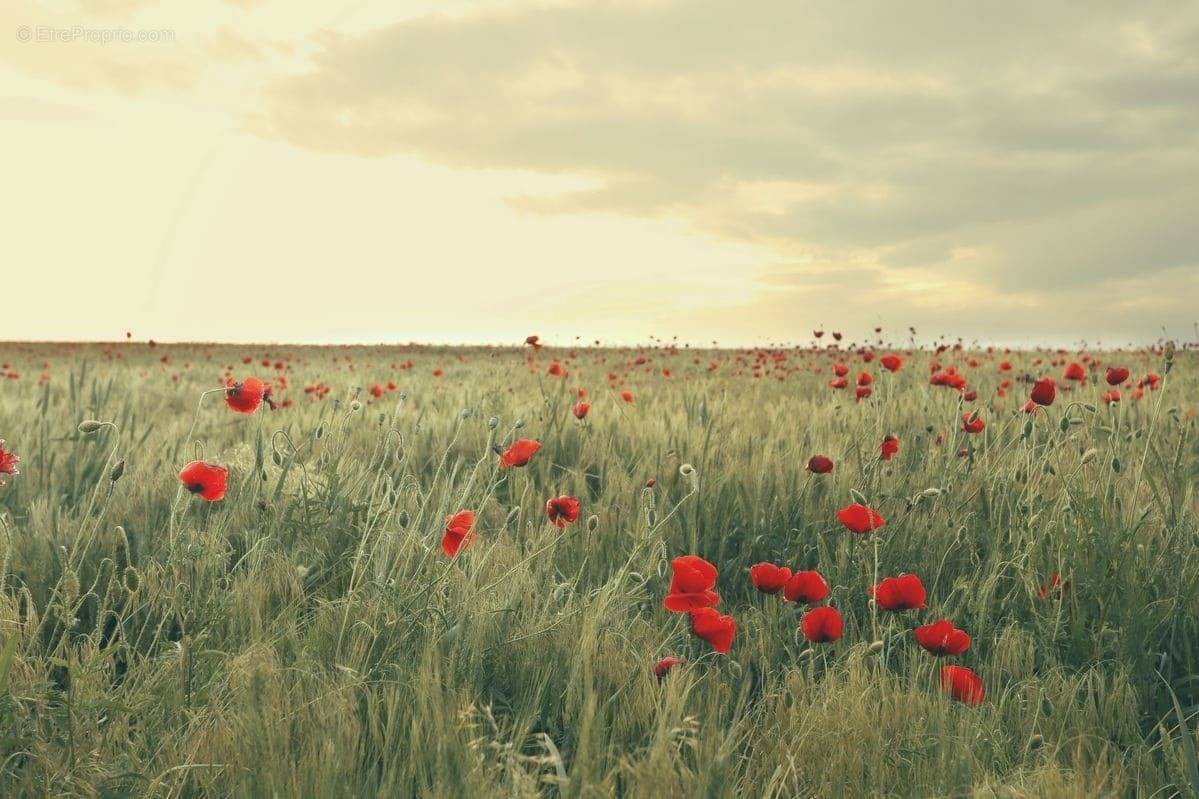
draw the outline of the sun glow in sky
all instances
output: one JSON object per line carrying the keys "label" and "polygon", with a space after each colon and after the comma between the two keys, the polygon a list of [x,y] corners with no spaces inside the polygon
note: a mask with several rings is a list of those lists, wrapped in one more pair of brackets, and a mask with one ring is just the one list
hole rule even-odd
{"label": "sun glow in sky", "polygon": [[640,342],[651,334],[703,343],[807,341],[816,326],[861,335],[874,326],[1006,343],[1143,341],[1192,336],[1199,293],[1199,6],[1189,3],[1002,4],[985,11],[950,2],[846,4],[696,2],[371,2],[56,0],[0,8],[0,88],[3,339],[117,339],[126,333],[166,340],[333,342],[514,342],[535,331],[549,341]]}

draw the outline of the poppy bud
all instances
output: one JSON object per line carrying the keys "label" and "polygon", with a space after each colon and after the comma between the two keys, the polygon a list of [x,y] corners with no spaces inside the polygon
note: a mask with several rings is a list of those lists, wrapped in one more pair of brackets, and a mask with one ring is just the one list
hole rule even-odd
{"label": "poppy bud", "polygon": [[1031,419],[1027,419],[1024,423],[1022,431],[1022,438],[1026,439],[1032,435],[1033,429],[1033,422]]}
{"label": "poppy bud", "polygon": [[276,466],[282,466],[284,459],[282,454],[276,449],[272,454],[272,460]]}
{"label": "poppy bud", "polygon": [[514,429],[522,429],[526,424],[523,419],[519,419],[513,425]]}
{"label": "poppy bud", "polygon": [[464,408],[460,413],[460,418],[464,420],[469,418],[473,415],[473,411],[468,408]]}
{"label": "poppy bud", "polygon": [[353,400],[350,404],[350,411],[355,413],[361,410],[362,406],[361,402],[357,400]]}
{"label": "poppy bud", "polygon": [[126,461],[122,458],[114,465],[109,474],[110,482],[115,483],[124,475]]}
{"label": "poppy bud", "polygon": [[506,518],[505,522],[505,526],[510,524],[514,522],[518,517],[520,512],[520,507],[515,505],[509,512]]}
{"label": "poppy bud", "polygon": [[855,489],[851,489],[850,492],[851,499],[856,503],[864,505],[867,504],[865,496],[862,493]]}
{"label": "poppy bud", "polygon": [[694,467],[688,463],[684,463],[679,467],[680,474],[682,477],[690,479],[695,473]]}
{"label": "poppy bud", "polygon": [[493,416],[488,419],[487,424],[488,429],[495,430],[498,426],[500,421],[498,417]]}
{"label": "poppy bud", "polygon": [[1040,748],[1044,745],[1044,737],[1040,734],[1033,734],[1029,741],[1029,750],[1036,750]]}
{"label": "poppy bud", "polygon": [[883,650],[884,646],[884,642],[880,640],[874,640],[870,645],[869,650],[870,654],[878,654]]}
{"label": "poppy bud", "polygon": [[79,432],[86,434],[91,434],[97,431],[104,426],[102,422],[95,420],[85,420],[79,423],[78,428]]}
{"label": "poppy bud", "polygon": [[591,515],[587,520],[586,525],[588,532],[594,532],[598,527],[599,523],[599,519],[597,515]]}
{"label": "poppy bud", "polygon": [[136,593],[140,586],[140,575],[136,568],[132,566],[127,566],[124,572],[123,578],[127,590],[132,593]]}
{"label": "poppy bud", "polygon": [[1059,423],[1059,428],[1062,433],[1067,432],[1071,424],[1070,418],[1067,416],[1063,416]]}
{"label": "poppy bud", "polygon": [[1114,457],[1112,460],[1112,468],[1115,473],[1120,473],[1122,470],[1122,463],[1118,457]]}
{"label": "poppy bud", "polygon": [[324,426],[322,423],[316,430],[314,435],[316,439],[322,438],[324,434]]}

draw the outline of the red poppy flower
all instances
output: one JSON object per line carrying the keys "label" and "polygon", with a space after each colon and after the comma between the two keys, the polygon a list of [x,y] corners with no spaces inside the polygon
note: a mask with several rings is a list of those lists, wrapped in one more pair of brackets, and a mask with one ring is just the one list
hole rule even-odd
{"label": "red poppy flower", "polygon": [[559,377],[564,375],[563,369],[560,363],[555,361],[547,368],[547,373],[551,376]]}
{"label": "red poppy flower", "polygon": [[824,606],[811,609],[805,613],[801,620],[801,629],[807,641],[814,643],[826,643],[833,642],[841,638],[843,633],[843,621],[840,613],[834,607]]}
{"label": "red poppy flower", "polygon": [[955,627],[950,621],[943,619],[930,624],[916,627],[913,632],[917,642],[922,648],[931,653],[938,656],[963,654],[969,647],[972,639],[966,632]]}
{"label": "red poppy flower", "polygon": [[371,385],[368,390],[372,397],[379,398],[384,397],[385,391],[382,385],[376,383]]}
{"label": "red poppy flower", "polygon": [[573,413],[576,419],[582,420],[588,415],[591,405],[586,402],[578,402],[573,409]]}
{"label": "red poppy flower", "polygon": [[454,514],[447,516],[444,533],[441,543],[442,548],[447,557],[453,558],[461,551],[469,546],[474,540],[475,513],[470,510],[462,510]]}
{"label": "red poppy flower", "polygon": [[645,486],[648,488],[653,488],[656,484],[656,478],[651,477],[646,480]]}
{"label": "red poppy flower", "polygon": [[1107,383],[1111,386],[1118,386],[1124,383],[1129,377],[1129,369],[1122,367],[1109,367],[1106,371],[1105,378]]}
{"label": "red poppy flower", "polygon": [[859,385],[855,387],[855,396],[858,401],[870,397],[872,394],[872,390],[870,386]]}
{"label": "red poppy flower", "polygon": [[659,660],[654,664],[653,671],[656,677],[660,680],[664,678],[673,668],[684,663],[683,659],[673,656],[668,656]]}
{"label": "red poppy flower", "polygon": [[[20,461],[20,457],[5,449],[5,440],[0,439],[0,475],[7,475],[14,476],[20,474],[17,465]],[[0,478],[0,487],[6,484],[4,480]]]}
{"label": "red poppy flower", "polygon": [[941,667],[940,676],[940,682],[943,690],[949,693],[952,698],[960,702],[973,705],[981,704],[984,699],[985,691],[981,678],[972,670],[963,666],[951,665]]}
{"label": "red poppy flower", "polygon": [[846,377],[849,371],[849,367],[845,364],[839,362],[834,364],[833,369],[834,375],[837,377]]}
{"label": "red poppy flower", "polygon": [[816,474],[825,474],[834,470],[834,462],[829,458],[823,455],[818,454],[811,457],[806,466],[807,471]]}
{"label": "red poppy flower", "polygon": [[749,572],[752,586],[760,592],[770,594],[776,594],[783,590],[785,584],[791,576],[791,570],[787,567],[782,567],[766,562],[762,562],[751,566]]}
{"label": "red poppy flower", "polygon": [[1022,412],[1029,414],[1034,414],[1038,411],[1040,406],[1036,404],[1034,400],[1030,398],[1021,407]]}
{"label": "red poppy flower", "polygon": [[1113,388],[1103,394],[1101,399],[1104,403],[1109,405],[1120,402],[1121,398],[1121,393],[1117,388]]}
{"label": "red poppy flower", "polygon": [[1064,581],[1060,575],[1055,573],[1049,579],[1046,583],[1041,585],[1038,590],[1038,597],[1042,600],[1047,600],[1051,594],[1060,597],[1070,588],[1070,581]]}
{"label": "red poppy flower", "polygon": [[894,435],[886,435],[880,446],[880,453],[883,460],[888,462],[899,450],[899,438]]}
{"label": "red poppy flower", "polygon": [[859,373],[856,380],[857,386],[868,386],[873,384],[873,375],[869,372],[864,371]]}
{"label": "red poppy flower", "polygon": [[1043,406],[1052,406],[1056,395],[1056,385],[1052,378],[1045,377],[1036,381],[1030,393],[1030,399],[1038,405]]}
{"label": "red poppy flower", "polygon": [[513,442],[509,447],[500,457],[499,463],[501,468],[520,467],[527,465],[535,454],[542,448],[542,444],[536,440],[520,439]]}
{"label": "red poppy flower", "polygon": [[821,601],[829,595],[829,586],[821,574],[816,571],[798,571],[790,576],[783,588],[783,594],[786,601],[804,604],[813,604]]}
{"label": "red poppy flower", "polygon": [[546,504],[546,510],[549,520],[560,528],[564,528],[567,523],[573,523],[577,521],[580,511],[580,504],[578,499],[571,496],[563,495],[548,500]]}
{"label": "red poppy flower", "polygon": [[1064,379],[1079,382],[1085,381],[1086,375],[1085,368],[1080,364],[1076,362],[1072,362],[1065,368],[1063,375]]}
{"label": "red poppy flower", "polygon": [[885,519],[875,510],[858,502],[837,510],[837,518],[847,529],[856,534],[864,534],[885,526]]}
{"label": "red poppy flower", "polygon": [[202,498],[210,502],[219,501],[225,497],[227,489],[227,468],[197,460],[187,464],[179,473],[179,479],[191,493],[197,494]]}
{"label": "red poppy flower", "polygon": [[870,589],[870,594],[880,608],[890,611],[901,611],[926,608],[926,591],[919,578],[913,574],[907,574],[896,577],[884,578],[879,584]]}
{"label": "red poppy flower", "polygon": [[531,346],[535,349],[540,349],[542,345],[540,342],[538,335],[531,335],[526,337],[525,342],[526,345]]}
{"label": "red poppy flower", "polygon": [[623,390],[620,395],[622,400],[627,403],[634,403],[634,396],[632,392],[628,390]]}
{"label": "red poppy flower", "polygon": [[730,616],[719,613],[714,607],[703,607],[690,611],[691,628],[693,634],[710,644],[716,652],[723,654],[730,652],[736,630],[736,624],[734,619]]}
{"label": "red poppy flower", "polygon": [[717,569],[712,564],[700,557],[693,555],[685,555],[674,558],[671,563],[673,572],[671,583],[663,603],[665,608],[673,612],[685,612],[695,609],[719,604],[721,596],[713,590],[718,574]]}
{"label": "red poppy flower", "polygon": [[889,354],[880,358],[880,363],[884,368],[893,373],[898,371],[902,368],[903,362],[899,356],[893,354]]}
{"label": "red poppy flower", "polygon": [[846,377],[837,377],[830,381],[828,385],[834,389],[844,389],[849,385]]}
{"label": "red poppy flower", "polygon": [[971,434],[980,433],[985,427],[985,421],[975,412],[965,412],[962,416],[963,424],[962,428],[964,432]]}
{"label": "red poppy flower", "polygon": [[225,401],[229,408],[238,413],[249,414],[254,413],[265,399],[270,405],[270,386],[257,378],[249,377],[239,383],[229,379],[226,384]]}

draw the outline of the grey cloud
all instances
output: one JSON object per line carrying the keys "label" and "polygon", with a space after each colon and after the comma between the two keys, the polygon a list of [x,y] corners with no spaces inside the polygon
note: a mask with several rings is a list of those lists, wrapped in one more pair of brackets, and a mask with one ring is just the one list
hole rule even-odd
{"label": "grey cloud", "polygon": [[[551,197],[517,198],[519,206],[541,212],[604,211],[637,215],[673,214],[712,234],[767,244],[784,254],[815,253],[824,261],[848,264],[869,256],[892,270],[920,270],[1006,294],[1041,292],[1047,297],[1077,282],[1133,279],[1199,264],[1199,242],[1190,216],[1199,203],[1199,56],[1199,6],[1183,2],[981,5],[950,2],[833,4],[780,1],[745,4],[709,0],[639,7],[605,4],[525,8],[492,14],[408,22],[359,36],[329,36],[308,72],[274,86],[255,125],[261,131],[313,149],[377,156],[409,151],[435,161],[471,168],[513,168],[589,177],[598,188]],[[824,187],[767,213],[738,203],[729,188],[756,181],[780,181]],[[981,253],[974,260],[951,257],[965,248]]]}

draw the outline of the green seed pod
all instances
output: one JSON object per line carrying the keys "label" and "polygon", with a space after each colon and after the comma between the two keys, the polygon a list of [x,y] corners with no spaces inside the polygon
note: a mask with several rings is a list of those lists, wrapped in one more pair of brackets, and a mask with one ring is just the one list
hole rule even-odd
{"label": "green seed pod", "polygon": [[1122,463],[1118,457],[1113,457],[1111,465],[1112,469],[1116,473],[1120,473],[1122,470]]}
{"label": "green seed pod", "polygon": [[79,432],[86,434],[90,434],[94,433],[103,427],[103,423],[97,420],[85,420],[79,423],[78,428]]}
{"label": "green seed pod", "polygon": [[123,475],[125,471],[126,463],[124,459],[121,459],[114,465],[109,474],[110,482],[113,483],[117,482]]}
{"label": "green seed pod", "polygon": [[1059,423],[1059,427],[1060,431],[1064,433],[1067,432],[1071,424],[1071,419],[1067,416],[1063,416]]}
{"label": "green seed pod", "polygon": [[1033,431],[1034,427],[1032,418],[1025,420],[1022,430],[1022,438],[1026,439],[1030,437]]}

